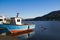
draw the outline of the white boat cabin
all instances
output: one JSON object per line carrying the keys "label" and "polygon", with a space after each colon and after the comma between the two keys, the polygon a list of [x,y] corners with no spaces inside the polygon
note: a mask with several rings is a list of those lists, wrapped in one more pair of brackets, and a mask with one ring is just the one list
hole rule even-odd
{"label": "white boat cabin", "polygon": [[0,16],[0,24],[2,24],[6,22],[5,19],[5,17],[4,16]]}
{"label": "white boat cabin", "polygon": [[10,23],[10,24],[15,25],[22,25],[22,18],[18,17],[12,17]]}
{"label": "white boat cabin", "polygon": [[[22,18],[18,17],[19,13],[18,12],[16,17],[12,17],[10,20],[10,24],[15,25],[22,25]],[[6,21],[4,16],[0,16],[0,24],[7,23],[7,21]]]}

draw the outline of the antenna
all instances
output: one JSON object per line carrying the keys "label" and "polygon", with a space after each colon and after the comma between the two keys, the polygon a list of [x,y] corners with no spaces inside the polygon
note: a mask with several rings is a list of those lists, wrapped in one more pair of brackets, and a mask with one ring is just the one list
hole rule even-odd
{"label": "antenna", "polygon": [[20,16],[19,15],[19,10],[18,8],[16,17]]}
{"label": "antenna", "polygon": [[16,17],[20,16],[19,15],[19,10],[18,8]]}

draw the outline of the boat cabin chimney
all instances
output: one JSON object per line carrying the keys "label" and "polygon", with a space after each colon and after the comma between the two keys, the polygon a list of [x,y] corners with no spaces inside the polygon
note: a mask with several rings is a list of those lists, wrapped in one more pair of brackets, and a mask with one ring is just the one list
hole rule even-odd
{"label": "boat cabin chimney", "polygon": [[18,12],[16,17],[20,16],[19,15],[19,14]]}

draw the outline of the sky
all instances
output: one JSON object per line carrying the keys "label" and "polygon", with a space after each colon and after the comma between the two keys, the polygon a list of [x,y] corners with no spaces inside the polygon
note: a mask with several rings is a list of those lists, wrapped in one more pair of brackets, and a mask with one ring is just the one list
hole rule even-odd
{"label": "sky", "polygon": [[60,0],[0,0],[0,15],[4,15],[6,17],[15,17],[17,12],[18,14],[19,12],[19,16],[25,19],[26,18],[32,18],[45,15],[52,11],[60,10]]}

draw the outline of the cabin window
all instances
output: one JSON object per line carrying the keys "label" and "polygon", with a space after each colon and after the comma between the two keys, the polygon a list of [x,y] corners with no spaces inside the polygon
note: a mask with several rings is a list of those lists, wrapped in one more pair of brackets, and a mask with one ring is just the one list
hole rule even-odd
{"label": "cabin window", "polygon": [[20,22],[20,19],[17,19],[17,22]]}
{"label": "cabin window", "polygon": [[0,19],[0,21],[3,21],[3,19]]}
{"label": "cabin window", "polygon": [[3,19],[6,20],[6,19],[7,18]]}

